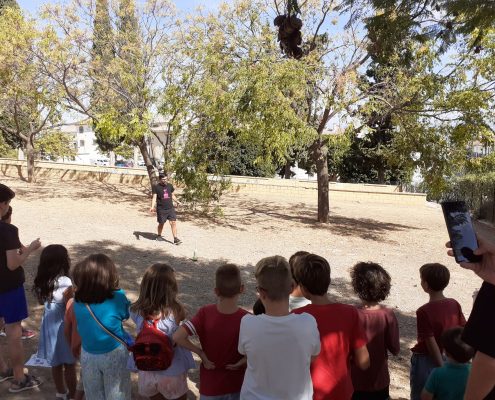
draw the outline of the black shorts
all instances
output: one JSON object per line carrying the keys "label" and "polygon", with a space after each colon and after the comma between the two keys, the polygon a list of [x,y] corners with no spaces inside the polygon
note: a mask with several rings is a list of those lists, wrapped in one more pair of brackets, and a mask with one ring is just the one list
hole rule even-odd
{"label": "black shorts", "polygon": [[161,209],[157,209],[157,220],[159,224],[164,224],[167,220],[172,221],[176,221],[176,215],[175,210],[176,209],[172,208],[171,209],[167,209],[165,210]]}

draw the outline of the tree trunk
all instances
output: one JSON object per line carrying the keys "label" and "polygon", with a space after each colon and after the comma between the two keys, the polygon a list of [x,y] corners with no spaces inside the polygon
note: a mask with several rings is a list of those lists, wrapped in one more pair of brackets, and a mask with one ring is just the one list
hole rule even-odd
{"label": "tree trunk", "polygon": [[377,167],[379,168],[378,169],[377,174],[378,184],[385,184],[385,167],[381,165]]}
{"label": "tree trunk", "polygon": [[31,138],[29,138],[26,144],[26,150],[27,168],[28,182],[31,183],[35,181],[35,169],[34,165],[35,153],[33,142]]}
{"label": "tree trunk", "polygon": [[291,164],[289,160],[287,160],[285,165],[284,174],[284,179],[291,179]]}
{"label": "tree trunk", "polygon": [[318,221],[324,223],[328,223],[329,211],[329,185],[328,162],[327,158],[328,156],[328,148],[319,139],[314,152],[317,176],[318,196]]}
{"label": "tree trunk", "polygon": [[138,146],[144,161],[147,171],[149,178],[151,187],[157,183],[157,179],[154,172],[154,169],[149,152],[145,136],[143,136],[143,137],[139,143]]}
{"label": "tree trunk", "polygon": [[115,153],[114,151],[110,151],[109,154],[109,166],[111,167],[115,167],[115,162],[116,158]]}

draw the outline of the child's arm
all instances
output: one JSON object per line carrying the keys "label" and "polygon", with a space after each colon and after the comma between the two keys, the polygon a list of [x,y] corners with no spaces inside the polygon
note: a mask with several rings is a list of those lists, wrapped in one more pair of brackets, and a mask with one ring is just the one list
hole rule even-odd
{"label": "child's arm", "polygon": [[224,367],[228,370],[235,370],[239,369],[245,365],[247,364],[247,357],[245,356],[242,358],[237,362],[233,364],[228,364]]}
{"label": "child's arm", "polygon": [[356,366],[362,370],[366,370],[369,368],[370,364],[370,360],[369,353],[367,349],[366,345],[362,346],[362,347],[354,349],[354,362]]}
{"label": "child's arm", "polygon": [[36,238],[27,248],[23,249],[22,254],[19,254],[18,249],[6,250],[7,266],[9,270],[13,271],[23,264],[27,259],[30,255],[32,253],[38,249],[41,245],[40,240]]}
{"label": "child's arm", "polygon": [[421,400],[433,400],[434,398],[433,394],[430,393],[424,389],[423,388],[421,395]]}
{"label": "child's arm", "polygon": [[184,327],[180,326],[177,330],[173,335],[173,341],[179,345],[197,354],[201,359],[203,364],[206,369],[214,369],[216,365],[209,360],[203,350],[191,342],[188,337],[189,335],[187,331]]}
{"label": "child's arm", "polygon": [[425,338],[425,343],[429,353],[437,367],[443,365],[443,359],[439,348],[435,338],[434,336],[430,336],[430,337]]}

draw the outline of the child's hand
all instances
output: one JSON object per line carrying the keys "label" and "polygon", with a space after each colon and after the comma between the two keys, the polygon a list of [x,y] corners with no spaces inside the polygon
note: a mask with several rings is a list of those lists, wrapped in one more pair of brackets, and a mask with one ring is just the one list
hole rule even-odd
{"label": "child's hand", "polygon": [[248,358],[244,357],[242,359],[237,362],[233,364],[227,364],[225,368],[228,370],[237,370],[243,367],[247,363],[247,359]]}
{"label": "child's hand", "polygon": [[[477,234],[479,248],[473,251],[475,255],[480,255],[484,258],[479,262],[471,263],[460,263],[460,266],[466,269],[470,269],[474,272],[485,281],[495,285],[495,245],[484,238]],[[449,241],[445,246],[449,248],[448,253],[450,256],[454,256],[453,251],[451,248],[451,244]]]}
{"label": "child's hand", "polygon": [[31,251],[32,252],[40,248],[41,247],[41,243],[39,238],[31,242],[28,248],[30,252]]}
{"label": "child's hand", "polygon": [[215,369],[215,364],[209,360],[204,352],[201,352],[200,357],[203,364],[206,369]]}

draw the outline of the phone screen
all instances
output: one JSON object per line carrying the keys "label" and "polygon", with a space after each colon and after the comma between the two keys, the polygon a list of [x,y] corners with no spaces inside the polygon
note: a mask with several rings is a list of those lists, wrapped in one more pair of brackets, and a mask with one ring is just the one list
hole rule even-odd
{"label": "phone screen", "polygon": [[451,202],[443,202],[442,207],[455,258],[458,263],[473,262],[477,262],[481,260],[481,256],[473,255],[473,251],[478,248],[478,245],[470,214],[464,201],[453,201]]}

